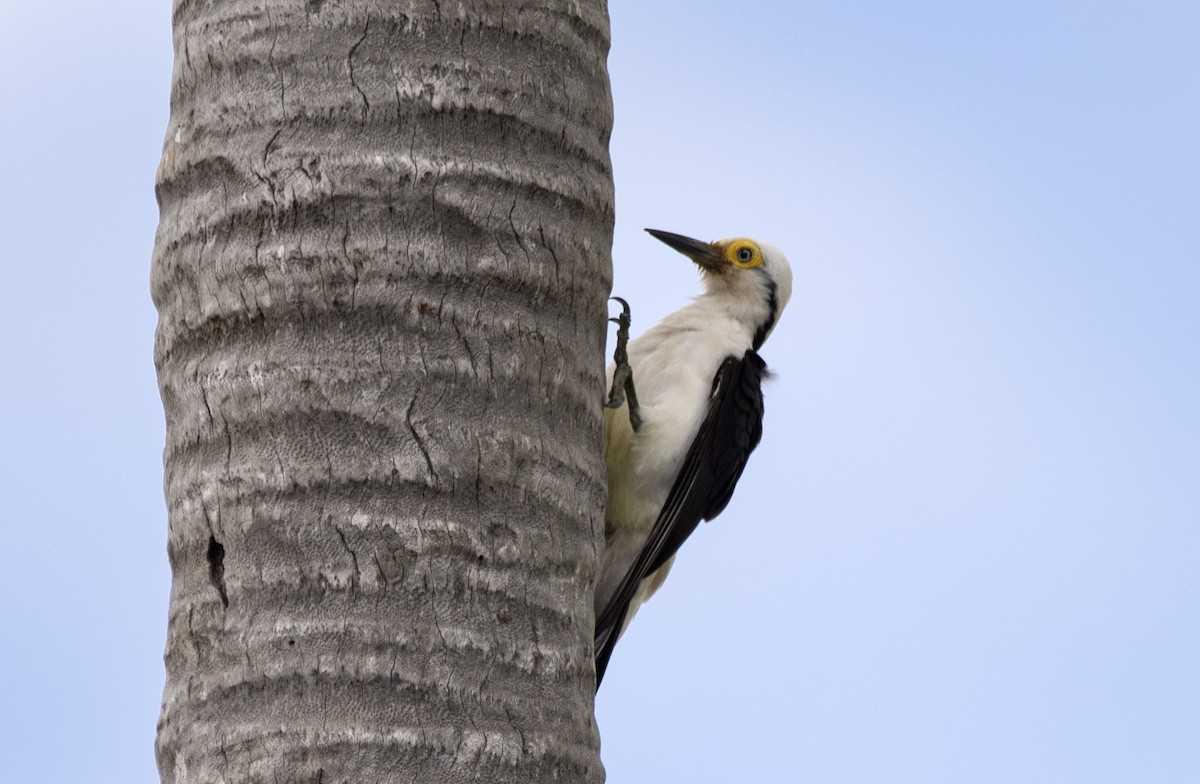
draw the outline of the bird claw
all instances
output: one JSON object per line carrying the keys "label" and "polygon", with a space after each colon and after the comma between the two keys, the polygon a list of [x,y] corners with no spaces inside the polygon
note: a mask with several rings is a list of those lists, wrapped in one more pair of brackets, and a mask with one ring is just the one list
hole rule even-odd
{"label": "bird claw", "polygon": [[629,363],[627,351],[631,318],[629,305],[623,298],[614,296],[610,299],[617,301],[622,307],[622,314],[616,317],[609,317],[609,321],[618,325],[613,361],[615,365],[612,384],[606,404],[608,408],[619,408],[628,400],[630,424],[634,431],[638,430],[642,422],[632,376],[632,369]]}

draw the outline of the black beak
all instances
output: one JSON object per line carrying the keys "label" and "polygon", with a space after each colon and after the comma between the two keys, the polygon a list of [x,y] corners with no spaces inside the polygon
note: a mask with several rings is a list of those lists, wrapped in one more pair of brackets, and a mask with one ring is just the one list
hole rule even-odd
{"label": "black beak", "polygon": [[678,234],[654,229],[646,229],[647,232],[667,245],[690,258],[696,263],[705,269],[714,270],[718,269],[723,257],[719,250],[710,243],[704,242]]}

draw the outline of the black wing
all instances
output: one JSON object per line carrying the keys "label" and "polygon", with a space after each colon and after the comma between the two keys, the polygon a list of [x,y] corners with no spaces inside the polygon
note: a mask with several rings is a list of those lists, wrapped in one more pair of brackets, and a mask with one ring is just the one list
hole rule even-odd
{"label": "black wing", "polygon": [[715,375],[707,414],[685,458],[683,465],[643,549],[608,604],[597,617],[595,637],[595,665],[598,689],[632,600],[642,581],[668,561],[703,520],[710,520],[718,515],[728,503],[750,455],[761,439],[763,410],[761,383],[765,373],[765,363],[755,351],[749,350],[741,357],[727,357]]}

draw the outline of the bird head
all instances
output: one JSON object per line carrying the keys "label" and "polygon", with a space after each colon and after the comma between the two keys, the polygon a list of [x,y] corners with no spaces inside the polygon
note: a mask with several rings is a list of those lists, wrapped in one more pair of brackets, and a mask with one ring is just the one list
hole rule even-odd
{"label": "bird head", "polygon": [[790,298],[792,287],[792,272],[786,256],[775,246],[749,238],[734,238],[712,242],[705,242],[674,233],[647,228],[648,233],[693,260],[701,268],[708,295],[724,300],[734,315],[751,324],[755,328],[754,349],[758,348],[770,333]]}

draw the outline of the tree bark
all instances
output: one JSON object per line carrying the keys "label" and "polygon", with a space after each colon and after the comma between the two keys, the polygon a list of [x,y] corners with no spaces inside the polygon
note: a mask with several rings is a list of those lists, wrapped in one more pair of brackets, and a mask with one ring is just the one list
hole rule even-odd
{"label": "tree bark", "polygon": [[613,208],[607,143],[612,121],[607,76],[608,19],[604,0],[433,0],[390,3],[175,0],[171,117],[158,178],[161,214],[151,283],[160,318],[154,352],[166,417],[165,479],[173,576],[166,655],[167,679],[156,745],[164,782],[597,782],[603,780],[592,702],[592,593],[605,504],[600,410]]}

